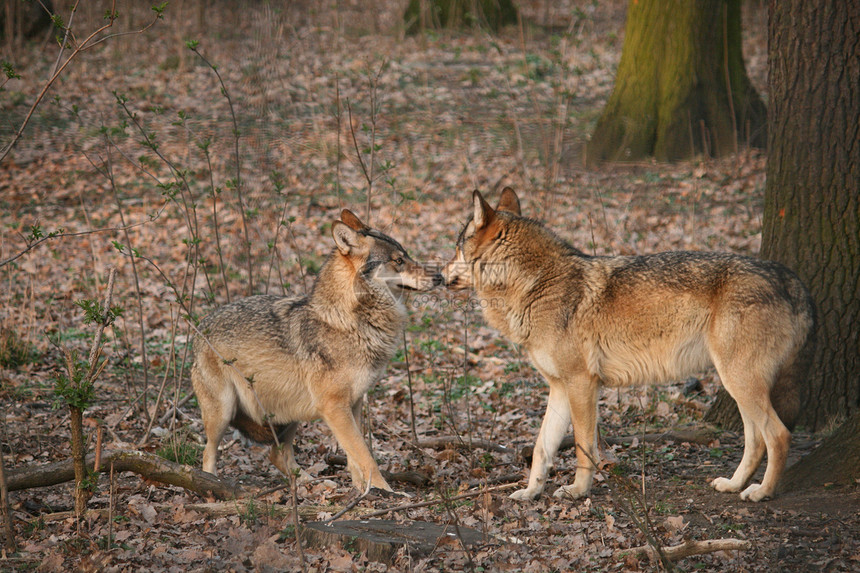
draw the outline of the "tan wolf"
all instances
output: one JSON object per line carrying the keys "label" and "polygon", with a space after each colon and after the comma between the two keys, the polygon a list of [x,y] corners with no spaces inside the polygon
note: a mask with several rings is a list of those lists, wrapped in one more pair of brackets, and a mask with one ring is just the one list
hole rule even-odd
{"label": "tan wolf", "polygon": [[[718,492],[741,492],[741,498],[756,501],[772,496],[786,462],[791,428],[800,409],[799,386],[814,348],[814,307],[808,291],[794,273],[777,263],[726,253],[672,252],[641,256],[589,256],[571,246],[541,224],[521,215],[518,196],[507,187],[494,211],[477,190],[473,194],[473,214],[457,240],[455,257],[442,271],[449,288],[475,287],[487,322],[523,348],[549,385],[548,405],[536,443],[527,487],[512,494],[512,499],[534,499],[542,493],[553,458],[572,418],[578,465],[573,484],[558,488],[554,496],[584,497],[590,490],[598,456],[596,425],[599,387],[670,382],[713,365],[728,393],[736,400],[743,420],[745,439],[743,458],[731,479],[717,477],[711,484]],[[761,484],[747,485],[767,452],[768,462]]]}
{"label": "tan wolf", "polygon": [[226,429],[231,424],[248,437],[260,443],[274,443],[269,458],[285,474],[298,469],[291,445],[299,422],[322,418],[346,453],[353,484],[362,491],[371,486],[391,492],[360,432],[362,398],[370,387],[380,379],[385,367],[401,343],[406,317],[402,291],[423,291],[441,283],[441,276],[416,263],[396,240],[363,224],[353,213],[345,209],[331,227],[335,248],[321,270],[311,293],[307,297],[253,296],[223,306],[201,321],[194,342],[194,363],[190,374],[202,415],[207,441],[203,456],[203,470],[215,474],[218,446]]}

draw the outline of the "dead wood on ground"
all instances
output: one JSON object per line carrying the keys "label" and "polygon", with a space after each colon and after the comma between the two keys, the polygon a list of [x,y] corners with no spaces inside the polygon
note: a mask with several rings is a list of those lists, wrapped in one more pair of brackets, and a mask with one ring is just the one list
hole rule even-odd
{"label": "dead wood on ground", "polygon": [[[204,497],[212,497],[223,500],[243,497],[251,493],[230,480],[218,477],[186,465],[173,462],[147,452],[124,450],[112,450],[101,453],[101,468],[108,468],[113,464],[115,472],[131,471],[149,480],[185,488]],[[16,468],[7,470],[7,488],[11,491],[40,487],[46,487],[74,480],[74,469],[72,460],[68,459],[54,463]],[[95,461],[95,453],[90,453],[86,459],[86,467],[91,470]]]}
{"label": "dead wood on ground", "polygon": [[[752,542],[748,540],[743,540],[731,538],[698,541],[689,539],[680,545],[660,548],[662,552],[670,561],[676,561],[690,556],[723,551],[731,551],[748,550],[752,548]],[[614,555],[617,558],[627,555],[641,557],[646,556],[652,560],[658,559],[657,551],[650,544],[633,548],[616,551]]]}
{"label": "dead wood on ground", "polygon": [[[666,441],[672,441],[678,443],[692,443],[704,445],[708,445],[717,437],[715,431],[707,428],[692,429],[677,429],[656,433],[649,433],[616,437],[612,436],[601,438],[607,445],[620,445],[629,446],[635,443],[656,443]],[[559,451],[575,447],[574,435],[569,435],[564,437],[559,447]],[[531,460],[533,452],[533,445],[527,445],[520,450],[520,456],[527,461]]]}

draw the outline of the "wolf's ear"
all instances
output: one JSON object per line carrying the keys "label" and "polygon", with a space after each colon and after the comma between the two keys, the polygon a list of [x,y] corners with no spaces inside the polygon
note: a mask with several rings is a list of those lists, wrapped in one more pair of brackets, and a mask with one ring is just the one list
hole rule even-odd
{"label": "wolf's ear", "polygon": [[504,211],[512,213],[518,216],[521,216],[521,212],[520,203],[517,195],[511,187],[505,187],[502,192],[496,210],[499,211]]}
{"label": "wolf's ear", "polygon": [[348,255],[353,251],[360,247],[362,236],[355,230],[342,221],[335,221],[332,225],[332,235],[339,252],[344,255]]}
{"label": "wolf's ear", "polygon": [[476,231],[485,227],[491,223],[495,218],[495,212],[485,200],[479,191],[475,190],[473,194],[474,213],[473,220]]}
{"label": "wolf's ear", "polygon": [[341,214],[341,221],[347,225],[352,229],[356,231],[363,231],[368,229],[367,225],[366,225],[353,213],[349,209],[344,209]]}

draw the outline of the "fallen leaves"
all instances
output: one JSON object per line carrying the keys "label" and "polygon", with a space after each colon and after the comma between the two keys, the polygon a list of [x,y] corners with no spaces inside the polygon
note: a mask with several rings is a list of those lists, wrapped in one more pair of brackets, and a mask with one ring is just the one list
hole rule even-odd
{"label": "fallen leaves", "polygon": [[[123,38],[87,55],[63,78],[58,105],[43,110],[10,161],[0,166],[0,261],[22,250],[30,225],[79,232],[122,226],[110,183],[97,172],[109,153],[137,267],[112,244],[127,241],[120,231],[53,239],[1,270],[0,324],[14,328],[41,353],[34,364],[0,369],[4,450],[15,467],[68,458],[65,413],[51,409],[52,370],[59,357],[42,334],[49,330],[71,347],[87,348],[88,334],[72,302],[100,291],[107,264],[116,265],[122,278],[116,290],[128,312],[111,335],[110,370],[98,382],[99,399],[86,414],[107,427],[114,447],[135,448],[151,417],[157,418],[151,447],[170,440],[178,429],[193,437],[203,432],[186,377],[189,329],[175,297],[195,286],[194,314],[246,293],[249,281],[242,215],[247,218],[257,292],[306,292],[331,243],[327,226],[344,206],[364,213],[367,187],[350,146],[352,127],[361,146],[379,145],[376,157],[395,166],[373,184],[372,219],[422,261],[445,262],[469,213],[467,196],[474,187],[493,195],[508,183],[521,191],[525,211],[589,254],[632,254],[674,249],[758,252],[766,156],[750,150],[724,160],[610,166],[592,171],[581,170],[581,146],[612,87],[626,2],[523,4],[532,16],[562,20],[547,31],[529,25],[492,40],[481,34],[444,34],[401,40],[385,32],[349,36],[341,29],[372,12],[348,3],[319,8],[311,25],[300,3],[279,9],[245,2],[239,11],[206,10],[206,28],[196,28],[194,18],[167,17],[146,39]],[[432,297],[411,301],[408,346],[369,397],[367,412],[374,449],[384,470],[429,475],[430,486],[404,486],[415,498],[393,515],[445,524],[454,519],[503,540],[467,555],[452,544],[419,561],[399,553],[396,568],[420,571],[469,569],[528,571],[644,568],[634,556],[613,562],[614,552],[647,542],[616,499],[618,479],[633,481],[645,499],[634,504],[639,515],[648,515],[661,545],[736,535],[756,540],[761,553],[697,556],[691,568],[765,570],[767,557],[783,556],[789,567],[825,559],[858,562],[856,516],[838,512],[858,506],[856,492],[846,492],[819,518],[819,499],[791,515],[768,512],[783,501],[749,507],[708,490],[706,482],[736,466],[742,441],[724,433],[717,442],[663,434],[701,419],[718,382],[707,372],[697,395],[684,396],[683,385],[606,392],[600,401],[602,435],[613,442],[589,499],[577,502],[555,500],[549,493],[572,480],[576,465],[570,451],[559,455],[545,495],[533,503],[512,502],[509,489],[486,491],[481,485],[526,479],[529,470],[519,452],[535,443],[547,388],[520,350],[483,324],[476,301],[438,291]],[[144,484],[134,475],[117,475],[113,489],[103,476],[82,536],[68,516],[50,522],[45,516],[70,509],[70,484],[13,493],[13,511],[23,556],[22,569],[61,571],[102,565],[109,570],[300,570],[290,518],[291,500],[285,488],[259,502],[216,514],[180,488]],[[309,423],[297,438],[297,460],[315,478],[297,490],[302,519],[329,518],[355,497],[345,468],[325,461],[338,448],[322,424]],[[107,147],[100,128],[120,127],[113,90],[128,94],[131,108],[158,140],[161,152],[189,172],[187,203],[171,199],[157,185],[175,177],[139,144],[140,134],[116,135],[116,147]],[[223,73],[239,117],[245,213],[229,183],[234,171],[230,110],[210,72],[190,59],[179,40],[192,32]],[[221,455],[223,475],[268,488],[284,483],[259,447],[236,440]],[[14,118],[56,53],[27,53],[13,99],[0,94],[3,117]],[[308,552],[304,564],[315,570],[382,570],[359,555],[339,550]],[[379,79],[378,140],[368,141],[368,74],[389,62]],[[378,497],[362,501],[355,511],[390,511],[402,503]],[[745,52],[759,63],[750,73],[762,86],[765,37]],[[100,20],[96,2],[75,16],[80,23]],[[146,409],[141,404],[144,364],[150,369]],[[829,514],[845,522],[839,543]],[[211,168],[199,145],[210,139]],[[279,172],[285,187],[276,191],[271,172]],[[149,7],[128,6],[131,20]],[[396,12],[394,4],[380,3],[378,11]],[[347,124],[346,101],[353,110],[353,125]],[[571,15],[581,19],[566,37]],[[143,335],[148,359],[139,352]]]}

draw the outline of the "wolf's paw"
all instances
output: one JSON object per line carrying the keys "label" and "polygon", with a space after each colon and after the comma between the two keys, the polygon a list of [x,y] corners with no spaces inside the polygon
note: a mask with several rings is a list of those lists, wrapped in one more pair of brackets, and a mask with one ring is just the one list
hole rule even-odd
{"label": "wolf's paw", "polygon": [[540,490],[531,490],[527,488],[525,489],[521,489],[516,491],[509,496],[510,499],[521,501],[531,501],[536,499],[540,496],[541,492]]}
{"label": "wolf's paw", "polygon": [[766,499],[771,497],[771,493],[767,491],[759,484],[752,484],[740,493],[741,499],[756,502]]}
{"label": "wolf's paw", "polygon": [[563,499],[576,500],[587,496],[589,492],[589,488],[584,489],[574,484],[560,487],[553,493],[553,497]]}
{"label": "wolf's paw", "polygon": [[722,477],[718,477],[712,481],[710,485],[718,492],[730,492],[732,493],[740,491],[740,486],[736,485],[730,480],[726,478]]}

